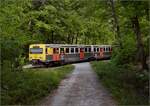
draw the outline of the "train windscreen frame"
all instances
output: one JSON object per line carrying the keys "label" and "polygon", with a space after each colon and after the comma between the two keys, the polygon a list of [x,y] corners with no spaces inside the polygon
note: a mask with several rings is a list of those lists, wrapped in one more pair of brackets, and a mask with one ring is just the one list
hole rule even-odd
{"label": "train windscreen frame", "polygon": [[42,54],[43,52],[43,48],[30,48],[30,54]]}

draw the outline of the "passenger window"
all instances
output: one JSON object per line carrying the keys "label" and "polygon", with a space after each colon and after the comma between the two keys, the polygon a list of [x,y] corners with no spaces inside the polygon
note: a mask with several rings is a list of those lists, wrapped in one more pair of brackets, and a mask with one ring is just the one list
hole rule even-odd
{"label": "passenger window", "polygon": [[109,51],[108,47],[107,46],[106,51]]}
{"label": "passenger window", "polygon": [[74,48],[71,48],[71,53],[74,53]]}
{"label": "passenger window", "polygon": [[104,51],[103,50],[103,48],[100,48],[100,52]]}
{"label": "passenger window", "polygon": [[84,52],[84,48],[80,48],[80,52]]}
{"label": "passenger window", "polygon": [[64,51],[64,48],[60,48],[60,51]]}
{"label": "passenger window", "polygon": [[51,48],[46,48],[47,50],[47,54],[52,55],[53,53],[53,49]]}
{"label": "passenger window", "polygon": [[58,54],[59,52],[59,48],[54,48],[53,51],[54,54]]}
{"label": "passenger window", "polygon": [[47,47],[45,51],[46,53],[47,54],[48,54],[47,49]]}
{"label": "passenger window", "polygon": [[75,48],[75,52],[78,53],[78,48]]}
{"label": "passenger window", "polygon": [[103,49],[105,52],[105,47]]}
{"label": "passenger window", "polygon": [[99,52],[99,48],[97,48],[97,52]]}
{"label": "passenger window", "polygon": [[85,52],[87,52],[87,48],[85,48]]}
{"label": "passenger window", "polygon": [[94,52],[96,52],[96,48],[94,48]]}
{"label": "passenger window", "polygon": [[64,48],[60,48],[60,54],[63,54],[64,52]]}
{"label": "passenger window", "polygon": [[112,49],[113,48],[109,47],[109,51],[112,51]]}
{"label": "passenger window", "polygon": [[89,52],[91,52],[91,48],[89,48]]}
{"label": "passenger window", "polygon": [[69,53],[69,48],[66,48],[66,53]]}

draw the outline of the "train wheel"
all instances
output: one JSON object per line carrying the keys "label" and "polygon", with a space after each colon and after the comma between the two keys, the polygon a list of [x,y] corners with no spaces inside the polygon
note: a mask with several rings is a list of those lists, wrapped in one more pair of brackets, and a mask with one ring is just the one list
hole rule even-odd
{"label": "train wheel", "polygon": [[63,59],[61,62],[60,60],[60,65],[64,65],[65,63],[65,61]]}
{"label": "train wheel", "polygon": [[51,61],[49,64],[49,67],[53,66],[53,63]]}
{"label": "train wheel", "polygon": [[44,65],[47,69],[49,66],[48,64],[44,64]]}
{"label": "train wheel", "polygon": [[44,64],[45,68],[46,66],[47,68],[52,66],[53,64],[50,62],[48,62]]}

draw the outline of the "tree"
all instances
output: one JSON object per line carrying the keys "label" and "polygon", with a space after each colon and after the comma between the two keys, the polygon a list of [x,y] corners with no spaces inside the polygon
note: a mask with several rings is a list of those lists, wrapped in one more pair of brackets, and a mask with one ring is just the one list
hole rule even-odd
{"label": "tree", "polygon": [[148,69],[148,66],[146,62],[146,56],[144,48],[144,45],[142,39],[141,26],[140,28],[139,18],[144,16],[145,14],[146,16],[145,12],[147,9],[148,2],[144,1],[139,1],[135,2],[131,1],[123,1],[121,2],[124,7],[125,11],[129,11],[128,12],[126,15],[131,21],[132,27],[136,37],[137,45],[137,60],[141,62],[143,70],[144,69]]}
{"label": "tree", "polygon": [[121,39],[120,30],[118,19],[116,12],[115,5],[116,1],[115,3],[114,0],[109,0],[108,4],[109,2],[111,9],[112,13],[111,11],[113,19],[114,20],[113,25],[114,23],[113,27],[114,25],[114,29],[116,33],[116,36],[115,36],[119,43],[120,48],[122,48],[122,43]]}

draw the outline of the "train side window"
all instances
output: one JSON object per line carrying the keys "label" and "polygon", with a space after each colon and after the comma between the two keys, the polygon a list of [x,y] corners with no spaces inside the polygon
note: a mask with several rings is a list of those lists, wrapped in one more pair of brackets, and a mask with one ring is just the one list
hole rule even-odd
{"label": "train side window", "polygon": [[64,48],[60,48],[60,51],[64,51]]}
{"label": "train side window", "polygon": [[103,49],[105,52],[105,47]]}
{"label": "train side window", "polygon": [[108,47],[106,47],[106,51],[109,51]]}
{"label": "train side window", "polygon": [[97,52],[99,52],[99,48],[97,48]]}
{"label": "train side window", "polygon": [[89,52],[89,48],[87,48],[87,52]]}
{"label": "train side window", "polygon": [[71,53],[74,53],[74,48],[71,48]]}
{"label": "train side window", "polygon": [[[45,50],[46,54],[51,55],[54,53],[54,50],[56,54],[56,50],[53,49],[55,48],[46,48],[46,52]],[[59,52],[59,51],[58,50],[58,52]]]}
{"label": "train side window", "polygon": [[48,54],[47,49],[47,47],[45,51],[46,53],[47,54]]}
{"label": "train side window", "polygon": [[110,51],[112,52],[112,47],[110,47]]}
{"label": "train side window", "polygon": [[54,54],[58,54],[59,52],[59,48],[54,48],[53,51]]}
{"label": "train side window", "polygon": [[84,48],[80,48],[80,52],[84,52]]}
{"label": "train side window", "polygon": [[87,48],[85,48],[85,52],[87,52]]}
{"label": "train side window", "polygon": [[66,53],[69,53],[69,48],[66,48]]}
{"label": "train side window", "polygon": [[100,48],[100,52],[104,51],[103,50],[103,48]]}
{"label": "train side window", "polygon": [[91,48],[90,47],[88,51],[91,52]]}
{"label": "train side window", "polygon": [[78,53],[78,48],[75,48],[75,52]]}
{"label": "train side window", "polygon": [[94,52],[96,52],[96,48],[94,48]]}
{"label": "train side window", "polygon": [[60,48],[60,54],[64,53],[64,48]]}
{"label": "train side window", "polygon": [[112,50],[111,46],[110,48],[109,46],[109,52],[113,51]]}

